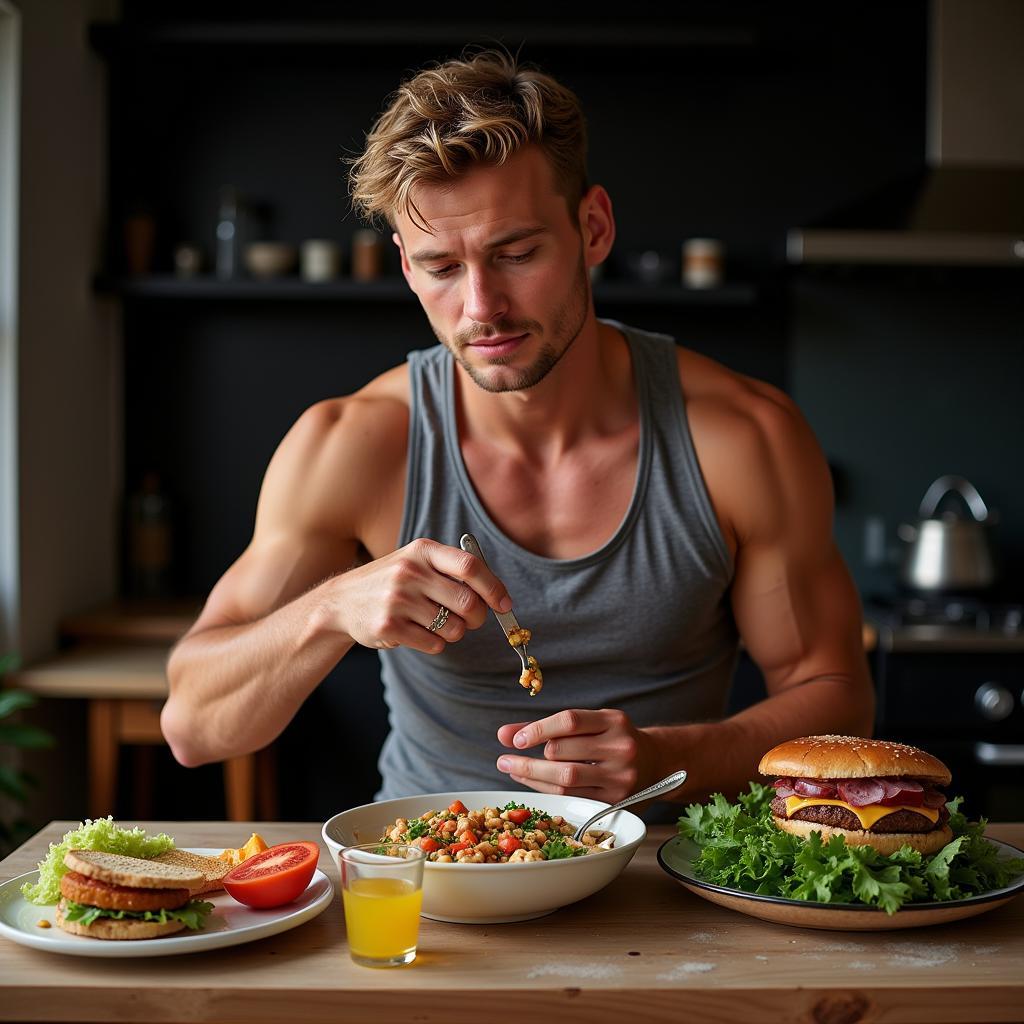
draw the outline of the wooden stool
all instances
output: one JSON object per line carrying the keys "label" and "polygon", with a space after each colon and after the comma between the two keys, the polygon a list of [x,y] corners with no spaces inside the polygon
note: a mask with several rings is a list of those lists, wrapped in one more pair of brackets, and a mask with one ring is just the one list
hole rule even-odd
{"label": "wooden stool", "polygon": [[[159,725],[159,711],[167,695],[165,665],[169,649],[161,646],[80,646],[58,657],[9,675],[10,685],[42,697],[77,698],[88,701],[88,815],[95,819],[115,812],[119,747],[125,743],[146,747],[165,744]],[[277,808],[273,747],[224,761],[225,800],[227,817],[231,821],[276,820]]]}

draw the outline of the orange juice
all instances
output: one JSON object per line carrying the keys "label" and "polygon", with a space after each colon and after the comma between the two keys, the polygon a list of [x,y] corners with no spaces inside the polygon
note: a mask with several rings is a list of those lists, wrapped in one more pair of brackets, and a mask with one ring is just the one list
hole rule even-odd
{"label": "orange juice", "polygon": [[350,950],[353,956],[373,960],[401,960],[415,953],[423,891],[408,880],[396,878],[366,877],[353,879],[343,891],[343,902]]}

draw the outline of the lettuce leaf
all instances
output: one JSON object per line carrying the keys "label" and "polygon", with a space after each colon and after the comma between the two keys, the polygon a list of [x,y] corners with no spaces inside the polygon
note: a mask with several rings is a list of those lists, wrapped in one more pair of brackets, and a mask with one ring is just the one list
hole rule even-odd
{"label": "lettuce leaf", "polygon": [[149,837],[142,828],[125,829],[115,825],[110,815],[105,818],[93,820],[87,819],[75,829],[69,830],[58,844],[50,844],[48,854],[38,865],[40,877],[38,884],[26,883],[21,887],[22,896],[35,905],[54,905],[60,899],[60,880],[68,870],[64,863],[64,856],[71,849],[95,850],[148,859],[174,848],[174,840],[165,833]]}
{"label": "lettuce leaf", "polygon": [[163,924],[171,920],[181,920],[189,929],[196,930],[202,927],[206,916],[214,909],[214,904],[204,901],[192,900],[183,906],[173,910],[163,909],[156,911],[140,911],[110,910],[89,905],[85,905],[65,899],[64,918],[70,922],[77,922],[87,926],[100,918],[107,918],[115,920],[136,920]]}
{"label": "lettuce leaf", "polygon": [[547,860],[570,858],[583,855],[587,852],[585,847],[572,847],[563,836],[555,836],[544,843],[540,848]]}
{"label": "lettuce leaf", "polygon": [[708,803],[689,805],[678,821],[678,832],[701,848],[693,866],[697,876],[707,882],[758,894],[828,903],[861,903],[894,913],[907,902],[955,900],[1002,887],[1024,872],[1024,858],[1003,858],[995,846],[983,838],[986,819],[971,823],[959,810],[962,796],[947,803],[954,840],[929,857],[906,846],[886,857],[870,847],[848,846],[840,834],[824,842],[820,832],[812,832],[805,840],[779,830],[771,821],[770,808],[774,788],[754,782],[733,804],[717,793]]}

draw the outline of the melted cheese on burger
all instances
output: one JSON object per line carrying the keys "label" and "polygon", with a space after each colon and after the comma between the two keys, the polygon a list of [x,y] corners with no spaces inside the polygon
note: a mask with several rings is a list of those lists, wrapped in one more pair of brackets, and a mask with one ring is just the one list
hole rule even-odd
{"label": "melted cheese on burger", "polygon": [[893,806],[871,805],[856,807],[838,799],[804,798],[797,796],[786,797],[786,813],[789,818],[796,812],[806,807],[821,805],[839,806],[851,812],[859,819],[864,830],[868,830],[881,818],[898,811],[904,810],[919,814],[933,823],[938,822],[939,810],[921,806],[899,805]]}

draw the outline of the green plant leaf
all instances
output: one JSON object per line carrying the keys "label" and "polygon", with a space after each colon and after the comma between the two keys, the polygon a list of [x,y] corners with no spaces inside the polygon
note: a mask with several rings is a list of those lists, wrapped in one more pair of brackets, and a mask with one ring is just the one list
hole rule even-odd
{"label": "green plant leaf", "polygon": [[54,739],[51,734],[35,726],[12,723],[0,723],[0,745],[6,744],[20,748],[48,748],[54,746]]}
{"label": "green plant leaf", "polygon": [[4,718],[18,710],[33,706],[37,703],[35,696],[26,692],[17,690],[5,690],[0,693],[0,718]]}
{"label": "green plant leaf", "polygon": [[23,777],[17,772],[7,766],[0,765],[0,789],[19,802],[24,802],[28,796]]}

